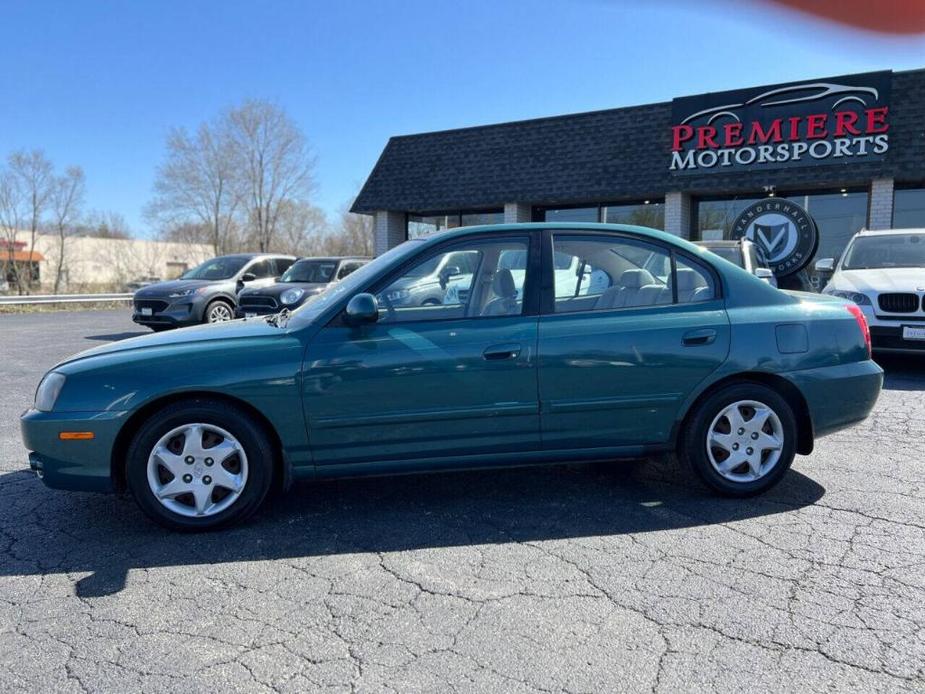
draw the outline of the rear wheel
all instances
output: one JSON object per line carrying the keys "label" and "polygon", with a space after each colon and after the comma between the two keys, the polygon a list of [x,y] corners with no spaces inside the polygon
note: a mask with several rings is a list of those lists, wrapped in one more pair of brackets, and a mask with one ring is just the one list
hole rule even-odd
{"label": "rear wheel", "polygon": [[761,493],[778,483],[792,464],[795,453],[797,430],[793,410],[784,398],[772,389],[759,384],[742,383],[728,386],[714,393],[701,403],[688,421],[679,450],[679,455],[686,460],[701,479],[714,490],[725,495],[743,497]]}
{"label": "rear wheel", "polygon": [[129,488],[143,511],[155,521],[171,529],[191,531],[213,529],[242,521],[259,507],[269,490],[272,477],[273,448],[267,434],[244,412],[229,404],[202,400],[169,405],[149,418],[137,433],[128,451],[126,476]]}

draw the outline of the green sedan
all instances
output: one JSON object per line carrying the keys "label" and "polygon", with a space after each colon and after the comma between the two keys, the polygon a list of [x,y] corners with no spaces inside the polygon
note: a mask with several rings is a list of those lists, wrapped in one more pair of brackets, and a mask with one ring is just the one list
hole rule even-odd
{"label": "green sedan", "polygon": [[[738,267],[677,237],[642,227],[588,224],[525,224],[456,229],[403,243],[334,285],[296,311],[130,339],[89,350],[58,364],[44,377],[20,425],[32,468],[49,487],[76,490],[129,490],[144,512],[167,528],[197,530],[228,526],[255,512],[273,488],[286,489],[293,480],[573,461],[615,460],[674,450],[717,493],[735,496],[757,495],[778,483],[797,454],[810,455],[816,438],[864,419],[874,407],[882,385],[882,370],[870,359],[870,337],[863,315],[855,305],[834,297],[781,292]],[[420,303],[401,299],[438,266],[438,300]]]}

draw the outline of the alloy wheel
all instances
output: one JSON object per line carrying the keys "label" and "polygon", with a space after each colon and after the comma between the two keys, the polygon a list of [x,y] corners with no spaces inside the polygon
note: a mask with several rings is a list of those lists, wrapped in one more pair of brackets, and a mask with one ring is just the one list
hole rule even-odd
{"label": "alloy wheel", "polygon": [[784,430],[780,419],[773,409],[761,402],[752,400],[741,400],[724,407],[713,420],[708,430],[706,444],[708,459],[713,467],[723,478],[738,483],[753,482],[766,476],[779,461],[784,443]]}
{"label": "alloy wheel", "polygon": [[232,313],[227,304],[221,302],[217,302],[208,310],[208,322],[212,323],[228,321],[232,320]]}
{"label": "alloy wheel", "polygon": [[160,504],[172,512],[188,517],[213,516],[227,509],[239,498],[247,483],[248,471],[247,457],[242,445],[227,431],[212,424],[194,423],[176,427],[162,436],[151,450],[147,465],[147,479],[151,491]]}

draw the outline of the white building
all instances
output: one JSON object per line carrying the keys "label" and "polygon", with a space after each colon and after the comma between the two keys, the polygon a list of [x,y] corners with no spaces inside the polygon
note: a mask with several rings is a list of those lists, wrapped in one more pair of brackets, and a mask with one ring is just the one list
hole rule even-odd
{"label": "white building", "polygon": [[[206,244],[195,244],[137,239],[118,239],[94,237],[70,237],[65,240],[59,292],[106,291],[122,291],[127,283],[144,278],[171,279],[214,255],[212,247]],[[10,289],[15,290],[9,261],[11,255],[18,271],[24,276],[31,270],[33,281],[30,291],[51,291],[54,287],[62,254],[59,237],[51,234],[36,235],[35,247],[30,250],[30,233],[18,232],[12,253],[7,240],[0,240],[0,285],[4,279],[10,280]]]}

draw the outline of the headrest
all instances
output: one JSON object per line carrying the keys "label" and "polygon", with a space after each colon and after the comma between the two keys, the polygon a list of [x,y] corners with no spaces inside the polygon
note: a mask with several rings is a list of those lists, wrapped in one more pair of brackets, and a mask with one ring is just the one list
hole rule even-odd
{"label": "headrest", "polygon": [[637,289],[645,285],[655,284],[655,280],[651,273],[644,269],[631,269],[623,272],[620,279],[620,283],[624,288]]}
{"label": "headrest", "polygon": [[501,269],[496,274],[493,280],[492,288],[496,296],[504,298],[512,298],[516,296],[517,292],[513,276],[509,269]]}
{"label": "headrest", "polygon": [[678,268],[676,272],[677,276],[677,288],[679,292],[685,292],[706,286],[706,283],[700,273],[688,268]]}

